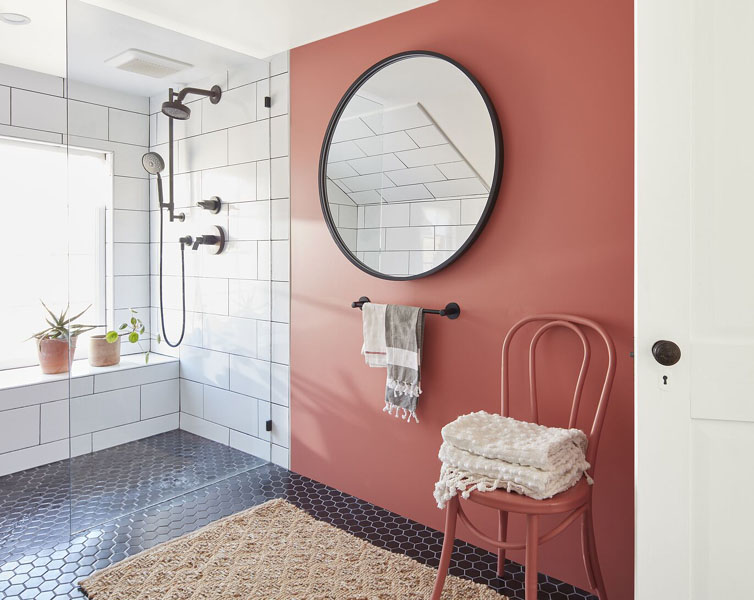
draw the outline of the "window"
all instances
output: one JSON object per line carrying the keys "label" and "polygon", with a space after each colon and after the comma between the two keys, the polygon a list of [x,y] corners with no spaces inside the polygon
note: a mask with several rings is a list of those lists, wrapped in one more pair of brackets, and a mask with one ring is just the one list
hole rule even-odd
{"label": "window", "polygon": [[[0,346],[0,369],[38,365],[36,345],[29,337],[47,327],[41,299],[55,312],[61,311],[70,303],[70,315],[92,305],[80,322],[88,324],[105,324],[105,209],[110,205],[112,194],[112,174],[110,154],[0,137],[0,200],[3,217],[3,246],[0,256],[0,275],[2,279],[0,306],[3,317],[2,342]],[[76,358],[87,356],[88,340],[83,337],[77,343]]]}

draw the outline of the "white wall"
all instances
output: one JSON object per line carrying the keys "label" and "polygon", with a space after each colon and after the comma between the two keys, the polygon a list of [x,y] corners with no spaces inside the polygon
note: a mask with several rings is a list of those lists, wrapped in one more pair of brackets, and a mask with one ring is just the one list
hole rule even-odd
{"label": "white wall", "polygon": [[[181,428],[286,466],[289,462],[288,394],[289,376],[289,172],[288,59],[286,54],[273,57],[271,63],[256,61],[243,68],[220,73],[213,79],[192,84],[199,87],[222,86],[223,96],[217,105],[190,95],[191,118],[175,124],[175,204],[187,216],[184,223],[165,221],[163,281],[166,330],[171,341],[178,340],[181,319],[180,247],[177,241],[180,236],[213,233],[215,225],[221,225],[228,234],[227,250],[217,257],[204,248],[185,251],[187,320],[185,340],[178,350],[164,344],[152,344],[155,351],[181,357]],[[158,284],[159,236],[156,177],[150,186],[152,327],[155,332],[160,328]],[[168,120],[159,111],[166,94],[151,98],[151,148],[168,160]],[[195,206],[197,201],[221,196],[224,209],[216,216]],[[265,421],[273,419],[273,432],[265,432]],[[264,96],[271,95],[272,108],[264,108]],[[163,182],[166,201],[168,190],[166,169]]]}

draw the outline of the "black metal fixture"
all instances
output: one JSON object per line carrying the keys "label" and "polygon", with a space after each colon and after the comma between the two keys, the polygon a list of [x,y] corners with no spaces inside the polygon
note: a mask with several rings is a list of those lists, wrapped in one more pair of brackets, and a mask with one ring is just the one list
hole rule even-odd
{"label": "black metal fixture", "polygon": [[[428,314],[436,314],[448,318],[452,320],[457,319],[460,315],[460,306],[454,302],[450,302],[442,309],[428,309],[422,308],[423,313]],[[359,300],[351,303],[351,307],[361,309],[364,303],[371,302],[369,298],[363,295]]]}
{"label": "black metal fixture", "polygon": [[659,340],[652,345],[652,353],[656,361],[663,366],[672,366],[679,362],[681,358],[681,351],[678,345],[672,341],[664,340]]}
{"label": "black metal fixture", "polygon": [[221,209],[221,201],[220,197],[216,196],[212,196],[209,200],[204,200],[197,203],[197,206],[209,211],[214,214],[218,214]]}
{"label": "black metal fixture", "polygon": [[264,101],[264,107],[266,108],[270,108],[271,106],[271,97],[269,96],[265,96]]}
{"label": "black metal fixture", "polygon": [[272,430],[272,420],[266,420],[265,425],[265,429],[267,432],[271,432]]}
{"label": "black metal fixture", "polygon": [[192,250],[197,250],[201,244],[215,247],[214,255],[222,253],[225,248],[226,240],[226,235],[224,229],[219,226],[215,226],[217,230],[217,234],[208,234],[196,237],[192,246]]}
{"label": "black metal fixture", "polygon": [[185,120],[190,117],[191,111],[189,107],[184,104],[185,97],[190,94],[203,96],[207,96],[212,104],[216,104],[220,101],[222,94],[221,86],[215,85],[210,90],[188,87],[183,89],[176,95],[171,87],[169,90],[169,99],[162,104],[162,113],[172,119]]}

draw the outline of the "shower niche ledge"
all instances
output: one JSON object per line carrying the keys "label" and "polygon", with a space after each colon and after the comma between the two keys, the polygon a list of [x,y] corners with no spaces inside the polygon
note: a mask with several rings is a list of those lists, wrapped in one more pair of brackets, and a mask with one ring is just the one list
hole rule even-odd
{"label": "shower niche ledge", "polygon": [[74,361],[69,380],[68,374],[44,375],[35,367],[0,371],[0,476],[68,458],[108,448],[179,428],[179,363],[177,358],[150,353],[148,365],[143,354],[123,356],[120,365],[108,367],[91,367],[86,360]]}

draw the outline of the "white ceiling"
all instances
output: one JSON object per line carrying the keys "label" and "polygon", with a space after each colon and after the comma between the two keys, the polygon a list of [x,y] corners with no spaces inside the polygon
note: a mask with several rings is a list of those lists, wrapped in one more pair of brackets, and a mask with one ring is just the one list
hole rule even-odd
{"label": "white ceiling", "polygon": [[[243,54],[196,39],[192,37],[85,3],[78,0],[68,0],[68,75],[70,79],[138,95],[149,96],[165,92],[169,86],[180,87],[185,83],[201,81],[235,66],[258,61]],[[132,48],[143,50],[194,65],[168,78],[158,79],[117,69],[104,63],[110,58]]]}
{"label": "white ceiling", "polygon": [[180,0],[83,0],[89,3],[244,54],[259,58],[265,58],[282,51],[327,37],[431,3],[437,0]]}
{"label": "white ceiling", "polygon": [[0,0],[0,12],[10,12],[22,14],[31,18],[31,23],[27,25],[10,25],[0,22],[0,63],[8,64],[61,77],[65,75],[66,67],[66,2],[62,0]]}

